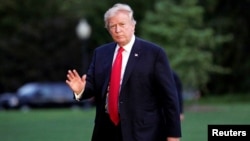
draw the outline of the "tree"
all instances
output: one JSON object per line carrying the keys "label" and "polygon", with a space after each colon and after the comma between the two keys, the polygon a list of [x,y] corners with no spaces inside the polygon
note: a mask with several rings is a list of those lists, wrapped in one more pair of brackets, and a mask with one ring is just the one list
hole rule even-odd
{"label": "tree", "polygon": [[248,0],[242,0],[238,1],[232,0],[228,0],[224,1],[220,0],[200,0],[201,5],[206,9],[205,16],[205,20],[207,25],[214,28],[217,33],[227,34],[229,33],[233,35],[233,39],[219,47],[214,50],[215,62],[222,66],[230,68],[230,73],[226,75],[219,75],[217,74],[211,75],[211,80],[208,85],[212,92],[218,94],[227,94],[225,93],[238,94],[240,93],[245,94],[249,94],[250,90],[249,85],[250,81],[250,77],[247,77],[249,73],[250,67],[250,58],[249,54],[250,48],[249,49],[250,42],[249,38],[250,28],[250,11],[249,13],[250,1]]}
{"label": "tree", "polygon": [[[0,9],[0,13],[1,17],[0,22],[0,67],[0,93],[6,91],[14,91],[26,82],[35,81],[65,81],[66,70],[74,68],[80,70],[82,64],[81,55],[81,42],[76,35],[75,29],[81,18],[86,18],[92,28],[92,33],[88,43],[89,56],[91,57],[92,50],[96,47],[104,43],[112,41],[110,36],[104,26],[103,13],[110,7],[118,1],[112,0],[104,2],[98,2],[91,0],[73,0],[69,1],[55,0],[52,1],[48,0],[37,1],[31,0],[7,0],[9,1],[0,0],[1,4]],[[132,1],[122,0],[118,2],[130,4],[133,9],[138,9],[135,13],[137,19],[139,20],[143,17],[146,7],[151,7],[150,3],[155,0],[146,1],[142,0]]]}
{"label": "tree", "polygon": [[212,51],[216,49],[222,43],[230,39],[230,36],[220,35],[216,35],[213,29],[204,25],[203,20],[203,15],[204,9],[197,4],[197,0],[168,0],[170,1],[161,0],[156,3],[153,10],[147,12],[144,20],[142,24],[141,35],[146,38],[157,43],[163,47],[164,47],[168,55],[172,68],[179,74],[182,81],[185,89],[193,89],[197,90],[206,91],[206,85],[209,80],[209,75],[212,73],[226,73],[228,70],[216,64],[214,64]]}
{"label": "tree", "polygon": [[[1,31],[0,36],[0,63],[1,67],[0,72],[0,85],[2,86],[0,92],[5,91],[14,91],[24,83],[32,81],[64,81],[67,70],[69,68],[80,66],[80,50],[75,33],[75,24],[74,19],[63,17],[62,13],[59,10],[59,1],[43,1],[21,0],[10,0],[8,1],[1,1],[0,12],[1,16],[0,27]],[[69,54],[75,55],[69,58]]]}

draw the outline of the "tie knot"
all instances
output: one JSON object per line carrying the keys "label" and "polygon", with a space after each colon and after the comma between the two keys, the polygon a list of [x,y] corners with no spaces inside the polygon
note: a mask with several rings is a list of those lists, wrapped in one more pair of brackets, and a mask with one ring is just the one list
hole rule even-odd
{"label": "tie knot", "polygon": [[118,52],[119,53],[123,52],[124,50],[124,48],[123,47],[119,47]]}

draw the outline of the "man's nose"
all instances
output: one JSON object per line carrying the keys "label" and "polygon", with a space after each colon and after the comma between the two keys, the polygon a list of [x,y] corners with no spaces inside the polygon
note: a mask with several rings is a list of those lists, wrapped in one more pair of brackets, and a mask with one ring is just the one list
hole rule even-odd
{"label": "man's nose", "polygon": [[121,28],[118,24],[115,29],[116,32],[120,32]]}

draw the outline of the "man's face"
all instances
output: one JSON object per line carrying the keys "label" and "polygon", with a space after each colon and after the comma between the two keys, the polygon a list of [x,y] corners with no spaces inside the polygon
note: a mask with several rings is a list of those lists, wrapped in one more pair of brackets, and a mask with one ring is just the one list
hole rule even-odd
{"label": "man's face", "polygon": [[112,37],[114,41],[118,43],[118,45],[123,46],[127,44],[128,44],[132,37],[134,33],[135,25],[132,20],[129,16],[128,13],[124,12],[118,12],[113,16],[108,19],[108,30]]}

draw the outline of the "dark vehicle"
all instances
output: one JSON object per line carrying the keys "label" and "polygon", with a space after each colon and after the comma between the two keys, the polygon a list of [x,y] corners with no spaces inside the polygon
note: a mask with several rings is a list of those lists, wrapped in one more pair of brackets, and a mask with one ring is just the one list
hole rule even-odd
{"label": "dark vehicle", "polygon": [[7,92],[0,95],[0,110],[5,110],[14,109],[18,107],[19,103],[19,101],[16,94],[15,93]]}
{"label": "dark vehicle", "polygon": [[88,104],[91,104],[89,100],[79,102],[74,99],[73,97],[73,93],[66,83],[60,82],[56,82],[58,83],[29,83],[24,85],[18,89],[17,94],[19,101],[19,107],[22,109],[39,108],[60,107],[86,107],[90,105]]}

